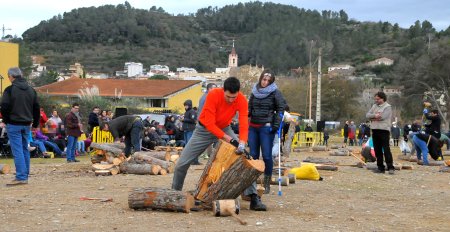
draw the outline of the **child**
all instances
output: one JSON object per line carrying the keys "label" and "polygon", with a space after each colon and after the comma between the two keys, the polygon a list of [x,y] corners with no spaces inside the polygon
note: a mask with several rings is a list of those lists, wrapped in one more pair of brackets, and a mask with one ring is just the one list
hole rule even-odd
{"label": "child", "polygon": [[77,152],[80,154],[85,154],[85,145],[84,140],[86,140],[86,135],[87,134],[83,133],[78,137],[77,146]]}

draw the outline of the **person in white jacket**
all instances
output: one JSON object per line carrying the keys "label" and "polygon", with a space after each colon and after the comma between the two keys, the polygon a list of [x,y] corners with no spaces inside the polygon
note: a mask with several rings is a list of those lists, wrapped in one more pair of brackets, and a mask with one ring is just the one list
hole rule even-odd
{"label": "person in white jacket", "polygon": [[377,163],[378,169],[373,172],[378,173],[384,173],[385,171],[384,159],[385,159],[387,167],[389,174],[394,174],[394,170],[393,159],[389,146],[392,111],[391,105],[387,103],[387,95],[383,92],[377,92],[374,97],[375,103],[367,113],[366,116],[371,122],[372,136],[374,147],[375,154],[377,159]]}

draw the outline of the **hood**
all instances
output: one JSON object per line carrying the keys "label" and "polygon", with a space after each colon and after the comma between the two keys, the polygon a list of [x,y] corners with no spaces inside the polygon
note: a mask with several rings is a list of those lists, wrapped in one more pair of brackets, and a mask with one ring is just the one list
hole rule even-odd
{"label": "hood", "polygon": [[185,106],[186,105],[190,108],[188,109],[192,108],[192,101],[190,100],[186,100],[183,105]]}
{"label": "hood", "polygon": [[26,79],[24,78],[17,78],[13,81],[12,85],[17,87],[18,88],[22,90],[26,90],[30,87],[26,81]]}

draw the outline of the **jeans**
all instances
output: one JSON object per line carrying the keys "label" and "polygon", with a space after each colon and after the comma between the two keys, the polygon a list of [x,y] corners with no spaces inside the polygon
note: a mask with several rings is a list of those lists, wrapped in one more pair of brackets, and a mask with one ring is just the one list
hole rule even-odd
{"label": "jeans", "polygon": [[14,161],[16,170],[16,179],[22,181],[27,180],[30,172],[30,154],[28,148],[29,141],[28,139],[30,132],[30,126],[17,125],[7,124],[6,127],[11,147],[12,153],[14,157]]}
{"label": "jeans", "polygon": [[255,160],[259,159],[260,155],[260,151],[262,151],[262,157],[265,164],[265,169],[264,174],[267,176],[271,176],[272,174],[273,167],[272,150],[275,134],[271,132],[271,126],[262,126],[264,127],[257,128],[253,127],[249,127],[248,142],[250,150],[250,154]]}
{"label": "jeans", "polygon": [[85,145],[83,140],[81,141],[77,141],[77,148],[78,152],[83,152],[84,154],[85,150]]}
{"label": "jeans", "polygon": [[141,120],[138,120],[134,122],[130,131],[125,137],[125,147],[124,152],[127,157],[131,154],[131,147],[133,147],[135,152],[137,151],[141,151],[141,136],[143,129],[143,124]]}
{"label": "jeans", "polygon": [[[248,142],[250,149],[250,154],[253,159],[259,159],[260,151],[262,151],[262,155],[265,165],[264,176],[272,176],[273,166],[272,151],[275,134],[271,132],[271,126],[264,126],[259,128],[249,127]],[[256,181],[244,191],[244,195],[248,196],[255,193],[256,187]]]}
{"label": "jeans", "polygon": [[68,137],[68,142],[67,146],[66,157],[67,161],[74,161],[75,159],[75,155],[76,145],[78,138],[79,137],[69,136]]}
{"label": "jeans", "polygon": [[422,155],[423,157],[423,165],[429,165],[428,156],[428,150],[427,143],[416,136],[414,134],[413,139],[413,143],[414,143],[417,154],[417,159],[420,160],[422,159]]}
{"label": "jeans", "polygon": [[[185,178],[188,170],[190,166],[194,159],[201,155],[209,145],[218,140],[218,138],[201,125],[197,124],[195,129],[191,138],[184,148],[180,157],[177,161],[175,168],[172,185],[172,189],[181,191],[183,187]],[[238,139],[232,130],[230,126],[227,127],[222,130],[234,139]],[[256,192],[256,185],[255,187],[255,194]]]}
{"label": "jeans", "polygon": [[385,130],[373,129],[372,132],[373,132],[372,136],[375,154],[377,159],[377,165],[379,170],[384,171],[385,169],[383,157],[385,159],[387,167],[387,170],[394,170],[392,153],[391,153],[389,145],[390,133],[389,131]]}
{"label": "jeans", "polygon": [[57,144],[49,141],[43,141],[45,146],[50,147],[55,154],[59,156],[63,153],[62,152],[60,148],[59,148]]}
{"label": "jeans", "polygon": [[46,153],[47,151],[47,150],[43,141],[37,140],[33,140],[35,141],[30,142],[30,146],[36,147],[41,151],[39,152]]}

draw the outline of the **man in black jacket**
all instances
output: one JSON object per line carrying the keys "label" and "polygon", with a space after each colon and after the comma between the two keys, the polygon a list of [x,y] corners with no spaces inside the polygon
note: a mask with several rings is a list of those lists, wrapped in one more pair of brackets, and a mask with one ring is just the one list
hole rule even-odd
{"label": "man in black jacket", "polygon": [[125,147],[124,152],[127,157],[131,154],[131,147],[133,147],[135,152],[141,151],[141,143],[140,139],[142,138],[143,132],[143,126],[142,119],[138,116],[129,115],[125,115],[116,118],[108,122],[102,122],[101,129],[105,131],[110,131],[114,138],[115,142],[119,142],[121,137],[125,136]]}
{"label": "man in black jacket", "polygon": [[[192,136],[194,130],[197,122],[197,115],[193,108],[192,107],[192,101],[188,99],[184,102],[184,106],[186,111],[182,120],[183,124],[182,125],[182,129],[184,132],[184,138],[185,144],[187,144]],[[197,156],[197,158],[191,163],[194,165],[199,165],[200,163]]]}
{"label": "man in black jacket", "polygon": [[40,107],[38,103],[37,95],[34,89],[28,85],[19,68],[13,67],[8,70],[8,77],[12,84],[5,89],[2,99],[1,106],[1,111],[6,127],[14,159],[16,171],[16,177],[12,182],[7,184],[7,186],[14,186],[28,183],[28,179],[30,167],[30,155],[28,149],[30,130],[30,124],[33,128],[37,128],[39,124],[40,114]]}
{"label": "man in black jacket", "polygon": [[436,109],[435,109],[430,112],[429,113],[427,109],[424,109],[424,112],[423,112],[426,118],[427,119],[431,121],[430,123],[425,125],[425,131],[426,133],[431,135],[438,139],[440,139],[441,133],[441,128],[440,130],[441,125],[441,121],[439,115],[439,111]]}
{"label": "man in black jacket", "polygon": [[99,125],[99,119],[98,117],[100,112],[100,108],[98,107],[93,107],[92,111],[89,115],[88,122],[88,132],[89,134],[92,133],[94,127],[100,126]]}

